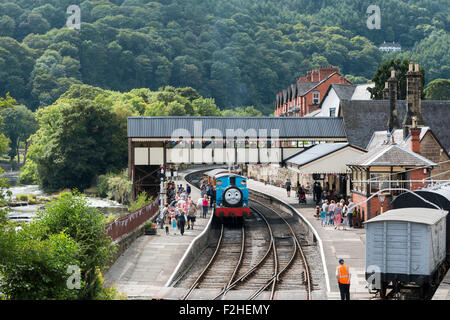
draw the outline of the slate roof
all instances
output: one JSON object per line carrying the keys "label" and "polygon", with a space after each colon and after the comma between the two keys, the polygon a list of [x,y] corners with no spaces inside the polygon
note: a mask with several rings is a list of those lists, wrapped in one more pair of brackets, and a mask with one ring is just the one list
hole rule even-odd
{"label": "slate roof", "polygon": [[351,99],[356,88],[356,85],[333,84],[332,84],[331,85],[328,90],[328,91],[332,89],[330,88],[333,88],[340,100],[351,100]]}
{"label": "slate roof", "polygon": [[368,167],[371,166],[413,166],[411,167],[420,166],[435,166],[436,164],[426,158],[403,147],[398,144],[384,144],[373,149],[356,160],[348,164],[351,165]]}
{"label": "slate roof", "polygon": [[[366,149],[370,150],[381,145],[386,141],[387,137],[387,130],[383,131],[375,131]],[[395,143],[397,143],[406,148],[411,150],[411,137],[409,134],[404,140],[403,135],[403,129],[394,129],[391,134],[394,138]],[[419,138],[421,141],[425,135],[430,129],[429,127],[420,127],[421,130]]]}
{"label": "slate roof", "polygon": [[[349,143],[364,148],[366,148],[374,132],[382,130],[386,130],[389,111],[389,100],[342,100],[340,106],[340,115],[342,115]],[[422,100],[422,115],[424,119],[425,126],[429,126],[435,135],[448,152],[450,149],[450,128],[449,121],[450,101]],[[398,118],[400,127],[405,114],[405,100],[398,100],[397,104]]]}
{"label": "slate roof", "polygon": [[[154,137],[159,138],[163,137],[166,138],[183,136],[200,137],[204,134],[208,136],[227,136],[227,130],[242,130],[236,133],[239,137],[243,137],[263,133],[261,130],[266,130],[267,135],[271,136],[271,129],[278,130],[279,138],[346,138],[343,122],[342,118],[316,117],[309,117],[305,118],[301,117],[184,117],[181,116],[177,117],[128,117],[128,137],[141,137],[145,138]],[[212,130],[216,130],[215,134]]]}
{"label": "slate roof", "polygon": [[320,143],[309,148],[301,151],[298,153],[286,159],[285,162],[290,163],[297,165],[303,165],[311,162],[341,149],[349,145],[348,143]]}
{"label": "slate roof", "polygon": [[299,96],[303,96],[309,91],[315,87],[320,83],[318,82],[309,82],[299,83],[298,81],[296,85],[297,89],[297,95]]}

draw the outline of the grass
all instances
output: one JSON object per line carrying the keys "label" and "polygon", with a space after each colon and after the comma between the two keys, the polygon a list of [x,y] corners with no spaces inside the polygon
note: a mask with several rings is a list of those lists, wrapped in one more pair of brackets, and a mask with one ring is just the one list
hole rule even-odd
{"label": "grass", "polygon": [[26,202],[30,204],[35,204],[40,203],[40,200],[37,199],[37,195],[29,194],[31,195],[25,194],[20,194],[16,195],[16,201],[21,201]]}

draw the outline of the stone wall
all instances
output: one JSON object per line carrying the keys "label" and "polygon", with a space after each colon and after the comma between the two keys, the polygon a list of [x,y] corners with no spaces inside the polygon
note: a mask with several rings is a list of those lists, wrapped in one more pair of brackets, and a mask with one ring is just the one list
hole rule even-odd
{"label": "stone wall", "polygon": [[[420,144],[420,151],[421,155],[430,160],[437,163],[450,160],[450,158],[440,145],[431,132],[427,132],[423,138]],[[446,174],[439,175],[433,178],[440,180],[450,180],[450,162],[448,162],[435,167],[431,172],[431,176],[438,174],[448,171]]]}

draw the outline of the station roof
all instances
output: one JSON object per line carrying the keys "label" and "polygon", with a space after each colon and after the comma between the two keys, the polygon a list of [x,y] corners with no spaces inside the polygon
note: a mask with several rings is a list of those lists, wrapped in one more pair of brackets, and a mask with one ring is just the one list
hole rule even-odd
{"label": "station roof", "polygon": [[291,163],[297,165],[303,165],[325,156],[343,148],[349,145],[348,143],[325,143],[321,144],[318,144],[300,152],[293,156],[285,160],[287,163]]}
{"label": "station roof", "polygon": [[309,118],[297,117],[284,118],[278,117],[189,117],[174,116],[170,117],[128,117],[128,138],[167,138],[184,136],[197,138],[208,137],[218,137],[237,136],[238,138],[255,137],[292,138],[339,138],[346,139],[346,135],[342,118],[319,117]]}
{"label": "station roof", "polygon": [[397,144],[385,144],[377,147],[373,149],[366,154],[362,156],[358,159],[347,164],[351,165],[368,167],[373,166],[413,166],[411,167],[420,166],[435,166],[436,164],[428,159],[401,146]]}
{"label": "station roof", "polygon": [[[296,154],[285,160],[288,165],[288,168],[299,173],[307,174],[310,173],[346,173],[347,169],[346,163],[352,159],[363,155],[366,151],[361,148],[353,146],[347,143],[321,143],[315,145]],[[343,152],[337,152],[341,150]]]}
{"label": "station roof", "polygon": [[400,221],[433,225],[441,219],[447,215],[448,211],[426,208],[402,208],[400,209],[396,209],[390,210],[367,221],[365,223],[381,222],[388,221]]}

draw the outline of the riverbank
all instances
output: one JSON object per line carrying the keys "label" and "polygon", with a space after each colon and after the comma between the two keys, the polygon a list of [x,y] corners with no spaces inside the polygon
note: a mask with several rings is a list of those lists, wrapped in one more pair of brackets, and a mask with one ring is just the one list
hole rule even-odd
{"label": "riverbank", "polygon": [[[18,185],[17,183],[19,172],[17,171],[13,171],[11,172],[7,172],[1,175],[2,178],[7,178],[10,185],[11,196],[7,197],[7,201],[10,205],[10,211],[8,215],[10,219],[27,221],[31,221],[34,217],[39,209],[43,208],[45,204],[49,202],[54,198],[58,196],[61,192],[51,194],[47,193],[40,189],[38,185]],[[128,214],[127,207],[113,200],[95,197],[91,194],[86,196],[91,207],[97,209],[100,213],[106,217],[113,217],[117,218],[122,216]],[[21,205],[14,205],[14,203],[21,203]],[[68,191],[70,190],[63,190],[62,192]]]}

